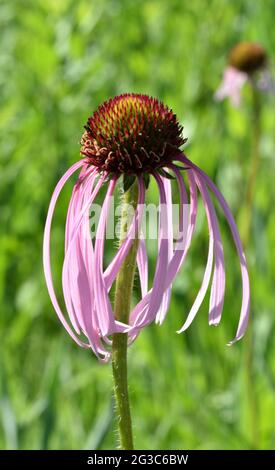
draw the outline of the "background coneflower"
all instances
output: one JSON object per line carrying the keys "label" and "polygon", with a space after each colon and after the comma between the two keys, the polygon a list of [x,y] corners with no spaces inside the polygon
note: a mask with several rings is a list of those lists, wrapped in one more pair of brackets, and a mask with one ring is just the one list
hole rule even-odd
{"label": "background coneflower", "polygon": [[260,44],[249,42],[240,42],[231,49],[228,58],[228,63],[225,69],[222,82],[215,95],[218,100],[222,100],[227,97],[230,99],[233,105],[239,106],[241,99],[241,90],[244,84],[248,82],[256,89],[260,89],[263,91],[267,91],[272,89],[272,83],[270,75],[267,68],[267,55],[265,50]]}

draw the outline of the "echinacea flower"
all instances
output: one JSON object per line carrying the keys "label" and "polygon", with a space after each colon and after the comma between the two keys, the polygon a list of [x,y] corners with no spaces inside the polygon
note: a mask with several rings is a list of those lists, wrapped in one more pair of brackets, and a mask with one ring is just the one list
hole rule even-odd
{"label": "echinacea flower", "polygon": [[[235,341],[243,336],[248,322],[250,297],[247,265],[235,221],[224,198],[210,178],[185,155],[181,149],[186,140],[182,135],[182,129],[173,111],[156,99],[140,94],[124,94],[107,101],[89,118],[81,142],[81,152],[83,158],[69,168],[59,181],[53,193],[49,208],[45,227],[43,257],[46,281],[50,297],[60,321],[78,345],[92,349],[99,359],[107,361],[110,355],[109,348],[114,333],[127,333],[130,344],[144,327],[155,321],[162,324],[168,309],[172,283],[183,264],[192,241],[196,224],[198,195],[199,191],[205,209],[209,232],[209,247],[207,263],[201,286],[189,314],[179,332],[186,330],[196,316],[211,282],[209,313],[209,325],[218,325],[221,319],[225,290],[225,268],[223,247],[217,215],[210,194],[215,196],[229,224],[240,262],[242,285],[242,306]],[[141,299],[132,310],[127,324],[116,320],[109,294],[111,288],[132,245],[134,236],[140,231],[142,215],[149,175],[156,181],[159,193],[158,251],[152,288],[148,288],[148,266],[145,240],[140,236],[138,241],[137,264],[141,288]],[[133,178],[138,184],[138,201],[130,227],[126,237],[106,269],[103,263],[106,225],[108,219],[110,200],[121,178]],[[59,305],[53,285],[50,258],[50,238],[52,219],[58,197],[67,180],[80,169],[79,175],[72,192],[67,214],[65,234],[65,253],[62,275],[63,291],[69,322]],[[179,232],[183,234],[185,221],[183,215],[184,205],[191,203],[185,244],[179,238],[174,247],[171,225],[172,209],[171,175],[177,181],[180,203]],[[90,236],[89,210],[104,182],[107,187],[94,241]],[[187,189],[183,174],[187,177]]]}
{"label": "echinacea flower", "polygon": [[[225,69],[222,82],[215,94],[215,96],[218,100],[222,100],[227,97],[229,98],[234,106],[239,106],[240,102],[240,93],[244,84],[249,81],[260,89],[268,90],[272,84],[266,68],[267,62],[267,57],[266,52],[258,43],[241,42],[231,49],[228,60],[228,64]],[[262,75],[256,82],[254,79],[255,73],[262,71]]]}

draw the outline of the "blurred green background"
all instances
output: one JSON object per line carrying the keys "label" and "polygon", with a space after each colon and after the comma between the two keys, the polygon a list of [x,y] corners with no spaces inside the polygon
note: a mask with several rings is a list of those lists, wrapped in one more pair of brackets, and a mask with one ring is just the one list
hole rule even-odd
{"label": "blurred green background", "polygon": [[[111,368],[98,363],[91,353],[80,349],[71,341],[57,319],[46,291],[41,262],[42,235],[48,204],[55,184],[66,169],[79,158],[79,141],[87,118],[103,100],[118,93],[129,91],[151,94],[165,101],[177,114],[189,139],[185,153],[214,179],[224,193],[238,221],[250,168],[251,138],[251,111],[249,87],[244,88],[242,106],[235,110],[228,102],[218,103],[212,97],[220,82],[228,50],[239,40],[252,40],[261,43],[272,57],[275,46],[274,0],[191,0],[99,0],[0,0],[1,49],[0,54],[0,133],[1,137],[0,282],[1,309],[0,322],[0,447],[8,449],[112,449],[117,441],[113,412]],[[194,243],[185,266],[174,284],[171,307],[163,327],[152,325],[145,330],[129,351],[129,377],[136,447],[146,449],[263,449],[275,447],[275,428],[274,289],[275,273],[274,96],[263,96],[261,159],[253,201],[252,227],[248,254],[251,276],[253,303],[252,342],[250,334],[232,348],[225,346],[235,333],[240,309],[241,293],[239,269],[232,241],[224,220],[220,217],[225,247],[227,271],[227,287],[223,320],[219,328],[210,328],[207,323],[208,301],[204,303],[195,322],[187,332],[181,335],[176,334],[190,308],[200,284],[207,255],[208,230],[202,216],[199,222]],[[53,232],[55,282],[61,299],[60,274],[63,252],[64,219],[72,185],[68,183],[58,207]]]}

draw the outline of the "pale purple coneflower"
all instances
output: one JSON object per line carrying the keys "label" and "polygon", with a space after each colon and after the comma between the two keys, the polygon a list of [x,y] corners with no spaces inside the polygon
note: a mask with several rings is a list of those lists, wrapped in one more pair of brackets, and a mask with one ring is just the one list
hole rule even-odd
{"label": "pale purple coneflower", "polygon": [[[246,82],[250,82],[255,87],[263,91],[270,91],[273,86],[272,84],[270,75],[267,69],[267,57],[266,52],[258,43],[241,42],[232,48],[229,54],[228,63],[225,69],[222,82],[215,94],[216,99],[221,100],[225,98],[229,98],[234,106],[239,106],[241,101],[241,90]],[[260,75],[256,73],[260,71]]]}
{"label": "pale purple coneflower", "polygon": [[[248,323],[250,297],[249,280],[246,261],[235,221],[223,196],[210,178],[185,155],[181,149],[186,140],[182,136],[182,128],[172,111],[156,99],[141,94],[125,94],[106,101],[89,119],[81,141],[81,153],[85,157],[70,167],[59,181],[53,193],[49,208],[45,227],[43,256],[46,281],[50,297],[58,317],[69,334],[78,345],[92,350],[100,360],[105,361],[110,357],[109,347],[114,333],[127,333],[130,344],[143,328],[153,322],[162,323],[168,310],[172,283],[183,265],[194,235],[197,215],[198,192],[205,208],[209,232],[209,247],[207,263],[199,292],[185,321],[179,332],[185,331],[195,317],[211,284],[209,312],[209,325],[219,325],[222,313],[225,290],[225,268],[223,247],[217,215],[211,197],[215,197],[229,225],[240,262],[242,285],[242,301],[240,317],[236,335],[232,343],[243,336]],[[141,288],[141,299],[130,313],[128,323],[115,320],[110,294],[110,290],[133,243],[133,237],[140,229],[148,175],[155,180],[159,191],[160,212],[159,216],[158,251],[152,288],[148,289],[148,264],[145,241],[140,237],[138,241],[137,264]],[[122,177],[126,180],[134,177],[138,184],[138,199],[132,223],[126,236],[108,267],[104,271],[104,239],[111,197]],[[79,176],[74,186],[67,214],[65,234],[65,253],[62,275],[63,291],[69,322],[59,305],[52,280],[50,253],[50,239],[52,219],[56,203],[62,188],[70,177],[80,169]],[[171,226],[172,199],[170,176],[175,177],[178,187],[181,213],[179,221],[179,232],[183,234],[185,221],[182,214],[185,204],[190,204],[186,241],[184,246],[178,241],[174,247]],[[105,182],[107,187],[95,238],[91,239],[89,224],[89,209]],[[182,174],[187,175],[187,186]]]}

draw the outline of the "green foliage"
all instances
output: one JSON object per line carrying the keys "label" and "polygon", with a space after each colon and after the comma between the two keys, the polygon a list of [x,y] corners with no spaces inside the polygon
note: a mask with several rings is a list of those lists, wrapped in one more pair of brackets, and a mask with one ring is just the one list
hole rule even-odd
{"label": "green foliage", "polygon": [[[1,306],[0,327],[0,448],[30,449],[113,448],[115,439],[110,366],[100,366],[90,353],[75,346],[58,322],[46,291],[41,262],[42,233],[51,192],[65,169],[79,158],[79,142],[84,124],[97,105],[110,96],[127,91],[140,92],[155,95],[174,109],[185,129],[187,155],[204,169],[217,182],[238,218],[250,166],[250,98],[248,89],[244,90],[244,104],[236,111],[228,102],[218,103],[212,97],[220,81],[229,48],[240,40],[255,40],[264,45],[271,57],[275,49],[274,0],[210,0],[170,0],[78,0],[0,0],[1,49],[0,54],[0,148],[1,162],[0,185],[0,287]],[[206,301],[190,330],[179,336],[175,332],[182,324],[199,288],[207,255],[207,231],[204,219],[200,218],[195,241],[185,266],[174,285],[170,310],[163,327],[153,325],[146,329],[129,351],[130,389],[133,410],[134,432],[137,448],[155,449],[206,448],[251,448],[250,410],[247,395],[245,364],[246,338],[232,348],[225,346],[235,333],[240,307],[240,275],[228,229],[221,219],[227,262],[227,291],[222,325],[215,329],[208,327]],[[274,448],[275,378],[274,343],[275,218],[273,203],[275,199],[274,170],[274,97],[263,97],[263,134],[261,144],[261,161],[254,200],[252,233],[248,253],[252,284],[254,342],[251,370],[257,401],[258,448]],[[71,187],[68,183],[58,206],[53,229],[53,268],[61,299],[60,278],[63,250],[64,221]],[[153,188],[149,187],[152,198],[157,197]],[[153,253],[149,260],[153,268]]]}

